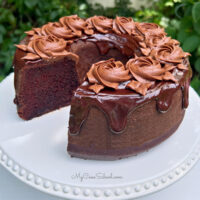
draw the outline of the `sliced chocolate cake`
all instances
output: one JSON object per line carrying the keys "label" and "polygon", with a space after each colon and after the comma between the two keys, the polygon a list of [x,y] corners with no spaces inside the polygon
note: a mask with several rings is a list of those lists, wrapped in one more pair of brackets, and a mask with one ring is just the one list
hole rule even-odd
{"label": "sliced chocolate cake", "polygon": [[16,103],[19,116],[24,119],[28,120],[67,105],[71,104],[71,108],[69,124],[69,133],[68,152],[72,156],[88,159],[95,159],[112,160],[130,156],[146,150],[158,144],[175,132],[182,120],[188,104],[188,91],[191,75],[191,70],[188,59],[189,54],[184,52],[179,46],[179,42],[168,37],[162,28],[155,24],[134,22],[132,18],[118,17],[111,19],[101,16],[96,16],[86,19],[81,19],[76,15],[63,17],[57,22],[51,22],[39,28],[35,28],[27,32],[27,36],[17,47],[14,61],[15,77]]}

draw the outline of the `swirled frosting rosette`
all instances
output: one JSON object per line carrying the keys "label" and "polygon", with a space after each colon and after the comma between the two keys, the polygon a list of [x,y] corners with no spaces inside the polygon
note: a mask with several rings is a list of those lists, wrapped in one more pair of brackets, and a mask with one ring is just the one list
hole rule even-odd
{"label": "swirled frosting rosette", "polygon": [[138,31],[144,36],[144,39],[141,43],[140,41],[141,50],[142,54],[146,56],[149,56],[150,53],[152,48],[153,48],[156,46],[160,45],[169,41],[171,39],[168,37],[166,37],[166,34],[163,28],[159,27],[157,24],[151,23],[140,23],[136,22],[135,24]]}
{"label": "swirled frosting rosette", "polygon": [[93,34],[93,30],[91,26],[83,19],[82,19],[76,15],[71,15],[73,16],[67,16],[60,18],[59,22],[64,26],[65,26],[70,29],[72,30],[73,35],[78,36],[80,37],[82,34],[84,32],[89,35]]}
{"label": "swirled frosting rosette", "polygon": [[52,36],[53,35],[47,36],[40,36],[34,35],[27,45],[16,45],[18,48],[22,50],[27,52],[26,56],[25,56],[21,59],[28,60],[35,60],[39,59],[48,60],[56,59],[61,57],[70,56],[72,59],[77,61],[78,57],[78,56],[70,52],[66,51],[66,41],[63,39]]}
{"label": "swirled frosting rosette", "polygon": [[74,37],[72,30],[67,28],[66,27],[61,25],[61,24],[57,22],[53,23],[49,22],[51,23],[45,24],[47,25],[42,26],[41,31],[41,35],[48,36],[48,35],[52,35],[56,37],[65,39],[69,39]]}
{"label": "swirled frosting rosette", "polygon": [[121,17],[117,16],[113,21],[113,31],[116,33],[121,35],[122,34],[126,34],[130,35],[132,34],[134,30],[135,24],[132,18],[131,17],[127,18],[125,17]]}
{"label": "swirled frosting rosette", "polygon": [[91,85],[89,88],[90,89],[94,91],[95,93],[99,93],[100,91],[106,87],[110,88],[117,89],[120,83],[126,81],[130,79],[129,70],[125,69],[125,67],[120,61],[116,61],[113,59],[108,59],[110,60],[101,61],[96,63],[92,65],[87,75],[88,80]]}
{"label": "swirled frosting rosette", "polygon": [[127,62],[126,67],[130,72],[135,80],[130,80],[132,81],[127,84],[127,87],[134,90],[139,93],[143,95],[145,95],[147,91],[155,82],[156,81],[160,81],[164,80],[176,82],[176,80],[172,73],[170,71],[174,69],[176,67],[173,65],[166,65],[162,67],[159,61],[155,60],[150,57],[137,57],[132,59],[131,59]]}
{"label": "swirled frosting rosette", "polygon": [[135,24],[137,28],[141,33],[142,34],[146,36],[149,35],[159,35],[161,34],[166,35],[166,34],[163,28],[162,28],[158,25],[154,23],[137,23],[139,22],[135,23]]}
{"label": "swirled frosting rosette", "polygon": [[91,26],[89,27],[93,27],[98,31],[102,33],[108,33],[110,30],[111,32],[113,21],[114,20],[103,16],[94,16],[89,18],[85,21]]}
{"label": "swirled frosting rosette", "polygon": [[188,57],[190,54],[186,52],[182,52],[184,51],[177,45],[172,42],[168,42],[168,43],[163,44],[155,48],[151,51],[151,56],[158,60],[162,63],[176,63],[174,64],[182,63],[184,58]]}
{"label": "swirled frosting rosette", "polygon": [[164,65],[166,66],[162,67],[159,61],[155,60],[150,57],[137,57],[132,59],[131,59],[127,62],[126,67],[128,69],[129,69],[134,78],[138,81],[142,83],[152,83],[156,80],[169,80],[176,81],[172,74],[171,78],[170,78],[165,74],[176,67],[173,65]]}

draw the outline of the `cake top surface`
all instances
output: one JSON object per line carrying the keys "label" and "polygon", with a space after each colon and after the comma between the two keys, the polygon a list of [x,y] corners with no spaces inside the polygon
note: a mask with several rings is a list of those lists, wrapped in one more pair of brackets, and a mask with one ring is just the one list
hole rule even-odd
{"label": "cake top surface", "polygon": [[[190,54],[183,51],[179,46],[179,42],[166,36],[164,29],[153,23],[144,23],[134,22],[132,18],[120,17],[117,16],[114,20],[103,16],[94,16],[87,19],[80,18],[76,15],[66,16],[59,19],[59,22],[50,22],[39,28],[34,28],[31,30],[26,32],[29,38],[27,43],[16,45],[18,49],[26,52],[25,56],[21,58],[26,61],[33,61],[41,59],[49,61],[58,59],[64,57],[68,57],[78,63],[79,56],[70,51],[70,46],[75,40],[86,37],[91,39],[95,38],[101,41],[105,41],[114,43],[118,45],[123,54],[130,58],[126,64],[120,62],[113,59],[98,62],[93,64],[86,76],[89,84],[89,89],[97,94],[104,90],[104,88],[119,89],[127,89],[132,90],[142,95],[145,95],[149,89],[158,82],[169,81],[176,83],[178,80],[175,74],[178,71],[184,71],[188,70],[188,65],[185,61]],[[122,48],[126,45],[126,49]]]}

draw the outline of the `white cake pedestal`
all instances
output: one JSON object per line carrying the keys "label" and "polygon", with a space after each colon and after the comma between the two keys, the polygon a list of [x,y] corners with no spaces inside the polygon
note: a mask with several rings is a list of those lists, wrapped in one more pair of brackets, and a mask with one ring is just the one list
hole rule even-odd
{"label": "white cake pedestal", "polygon": [[132,199],[153,193],[165,188],[178,180],[182,177],[193,167],[200,157],[200,127],[199,123],[200,117],[200,104],[199,97],[191,87],[190,89],[190,105],[186,112],[183,122],[177,131],[168,139],[164,142],[148,151],[137,156],[116,161],[95,161],[72,158],[66,153],[67,139],[67,124],[70,106],[29,121],[24,121],[19,118],[16,113],[16,108],[13,102],[14,95],[13,80],[13,73],[0,84],[0,125],[1,129],[0,140],[0,164],[19,179],[25,183],[37,189],[52,195],[69,199],[91,200],[92,199]]}

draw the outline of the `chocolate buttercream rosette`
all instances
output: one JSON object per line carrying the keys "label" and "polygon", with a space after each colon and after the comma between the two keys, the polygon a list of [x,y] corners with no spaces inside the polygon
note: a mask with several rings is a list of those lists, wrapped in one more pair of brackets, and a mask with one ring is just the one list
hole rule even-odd
{"label": "chocolate buttercream rosette", "polygon": [[167,44],[167,45],[170,44],[173,46],[179,46],[179,42],[178,41],[173,39],[170,37],[168,37],[166,33],[163,28],[162,28],[158,25],[154,23],[141,23],[135,22],[136,29],[144,38],[144,40],[140,42],[141,50],[142,54],[146,56],[150,55],[151,51],[152,50],[159,47],[160,46]]}
{"label": "chocolate buttercream rosette", "polygon": [[93,90],[95,93],[99,93],[100,91],[106,87],[110,88],[117,89],[120,83],[130,80],[130,77],[129,70],[125,68],[125,67],[122,62],[118,61],[115,61],[113,58],[108,60],[98,62],[92,65],[88,73],[87,74],[88,81],[93,85],[89,86],[89,89]]}
{"label": "chocolate buttercream rosette", "polygon": [[64,39],[55,37],[51,35],[47,36],[40,36],[34,35],[32,39],[26,44],[15,45],[19,48],[19,49],[27,53],[22,59],[28,61],[32,61],[40,59],[47,60],[54,60],[63,57],[67,56],[71,58],[73,60],[78,61],[78,57],[77,55],[67,51],[66,48],[66,43],[67,43]]}

